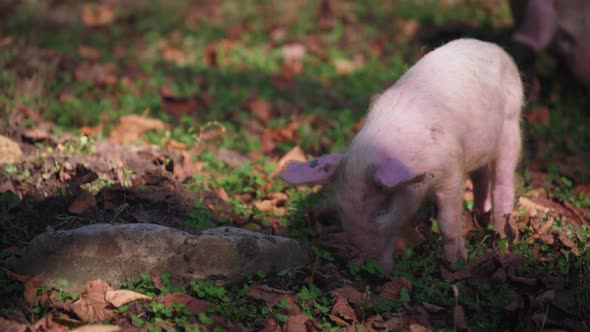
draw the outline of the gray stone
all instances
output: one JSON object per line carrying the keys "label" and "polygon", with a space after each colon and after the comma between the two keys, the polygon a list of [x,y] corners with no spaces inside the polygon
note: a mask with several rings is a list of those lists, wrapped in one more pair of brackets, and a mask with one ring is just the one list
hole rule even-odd
{"label": "gray stone", "polygon": [[[271,236],[231,227],[221,227],[204,231],[195,235],[171,228],[154,224],[95,224],[72,230],[43,233],[32,240],[22,257],[9,263],[13,270],[20,274],[34,275],[43,274],[45,278],[45,284],[76,292],[80,291],[87,280],[100,279],[116,284],[120,283],[129,277],[145,273],[158,275],[166,272],[170,274],[173,281],[182,282],[199,278],[213,280],[218,284],[227,284],[241,280],[245,275],[260,272],[272,273],[309,263],[309,251],[295,240],[283,237]],[[57,283],[62,279],[69,281],[69,286],[63,287]]]}

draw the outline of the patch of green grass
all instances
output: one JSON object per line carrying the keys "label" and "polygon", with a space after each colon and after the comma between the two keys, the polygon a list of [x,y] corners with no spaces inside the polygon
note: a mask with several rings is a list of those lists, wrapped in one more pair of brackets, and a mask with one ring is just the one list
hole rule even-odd
{"label": "patch of green grass", "polygon": [[209,208],[201,201],[195,201],[193,205],[193,210],[190,215],[188,220],[186,221],[186,225],[198,230],[202,230],[215,227],[214,218],[213,214]]}
{"label": "patch of green grass", "polygon": [[304,313],[311,317],[316,316],[323,316],[324,320],[329,313],[330,313],[333,303],[332,299],[320,289],[313,284],[308,286],[304,286],[301,290],[297,295],[301,301],[300,304],[302,309]]}
{"label": "patch of green grass", "polygon": [[[164,331],[155,324],[160,323],[174,323],[178,329],[179,328],[188,330],[199,331],[198,327],[191,319],[193,316],[185,305],[175,303],[171,306],[167,306],[163,303],[155,302],[151,302],[148,309],[149,318],[149,322],[138,317],[132,320],[138,325],[144,327],[151,331]],[[211,318],[203,314],[203,316],[199,315],[199,319],[204,325],[209,325],[213,322],[210,322]]]}
{"label": "patch of green grass", "polygon": [[250,287],[247,282],[240,285],[235,285],[228,289],[214,285],[212,281],[198,280],[190,282],[191,292],[198,298],[210,301],[211,305],[211,311],[237,322],[253,321],[261,317],[269,317],[272,311],[261,301],[249,297],[248,294]]}
{"label": "patch of green grass", "polygon": [[151,276],[147,273],[143,273],[136,277],[128,277],[127,280],[120,285],[119,288],[132,290],[139,293],[154,297],[159,294],[159,290],[155,286]]}

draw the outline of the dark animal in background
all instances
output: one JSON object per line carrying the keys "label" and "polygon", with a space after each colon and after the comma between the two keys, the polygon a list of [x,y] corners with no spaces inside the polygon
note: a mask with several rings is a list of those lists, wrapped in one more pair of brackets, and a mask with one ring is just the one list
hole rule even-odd
{"label": "dark animal in background", "polygon": [[527,48],[533,53],[548,50],[556,54],[569,69],[574,78],[590,89],[590,0],[509,0],[515,23],[516,31],[513,38],[517,43]]}

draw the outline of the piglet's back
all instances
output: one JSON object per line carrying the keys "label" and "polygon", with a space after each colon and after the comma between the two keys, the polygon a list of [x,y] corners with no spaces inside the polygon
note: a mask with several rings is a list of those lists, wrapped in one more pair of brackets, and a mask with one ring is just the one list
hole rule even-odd
{"label": "piglet's back", "polygon": [[497,45],[473,39],[460,39],[448,43],[427,54],[404,74],[396,83],[373,102],[366,123],[354,140],[347,154],[353,159],[361,159],[368,163],[384,157],[395,157],[405,162],[411,167],[422,168],[426,171],[438,162],[442,164],[451,156],[462,156],[468,169],[484,164],[494,155],[506,121],[518,121],[520,106],[522,102],[522,86],[518,69],[509,55]]}

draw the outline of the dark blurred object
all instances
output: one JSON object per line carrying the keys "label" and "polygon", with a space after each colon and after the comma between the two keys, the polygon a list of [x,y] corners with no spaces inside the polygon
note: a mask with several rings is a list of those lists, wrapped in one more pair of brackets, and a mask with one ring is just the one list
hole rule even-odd
{"label": "dark blurred object", "polygon": [[509,0],[516,28],[513,38],[518,46],[515,56],[527,78],[531,79],[534,72],[534,66],[535,54],[547,49],[557,55],[562,63],[568,67],[572,75],[580,82],[590,89],[590,0]]}
{"label": "dark blurred object", "polygon": [[13,11],[14,8],[19,4],[21,0],[0,0],[0,18],[2,18],[6,16]]}

